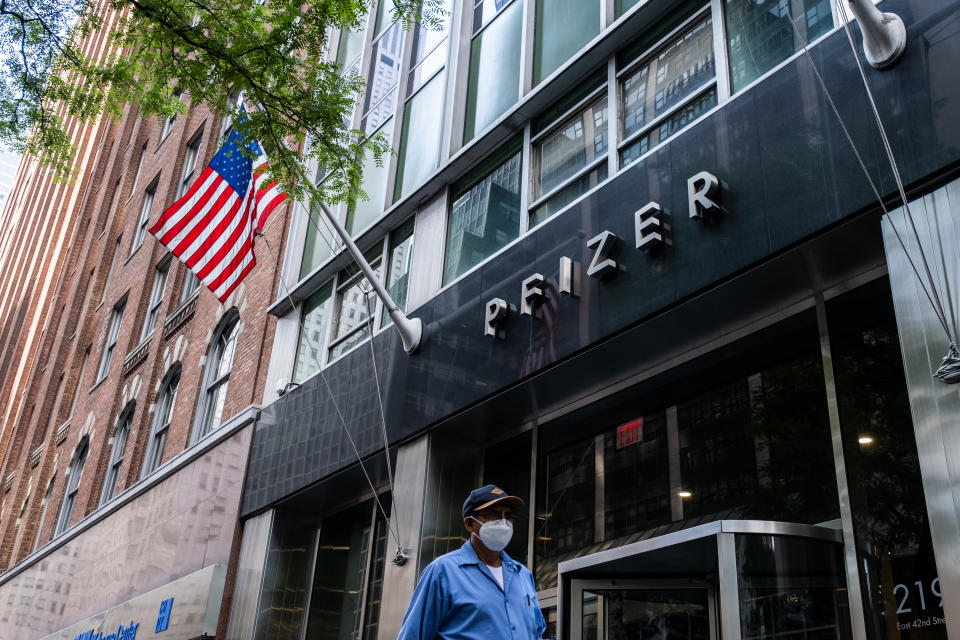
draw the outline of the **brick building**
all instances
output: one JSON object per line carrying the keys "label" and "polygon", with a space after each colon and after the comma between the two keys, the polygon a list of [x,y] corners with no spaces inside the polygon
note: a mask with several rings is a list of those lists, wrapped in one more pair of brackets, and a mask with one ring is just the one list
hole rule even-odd
{"label": "brick building", "polygon": [[[188,114],[168,121],[141,118],[130,108],[120,120],[68,126],[79,148],[76,181],[58,184],[29,157],[23,161],[0,226],[0,255],[6,275],[0,285],[0,376],[2,510],[0,524],[0,638],[73,637],[93,628],[114,629],[141,623],[145,629],[164,620],[186,638],[215,633],[231,579],[226,567],[238,548],[237,513],[253,420],[259,409],[275,322],[265,311],[275,292],[289,206],[277,208],[257,246],[259,264],[223,305],[146,231],[150,222],[177,199],[211,159],[229,126],[202,105],[191,105]],[[84,46],[104,49],[104,38],[94,35]]]}

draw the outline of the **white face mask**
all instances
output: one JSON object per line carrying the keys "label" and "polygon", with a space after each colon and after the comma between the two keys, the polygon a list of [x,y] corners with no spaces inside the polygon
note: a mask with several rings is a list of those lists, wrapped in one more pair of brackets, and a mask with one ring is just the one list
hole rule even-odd
{"label": "white face mask", "polygon": [[480,532],[476,534],[484,545],[492,551],[502,551],[509,543],[512,538],[513,532],[513,523],[505,519],[485,522],[481,522],[471,516],[476,522],[481,524]]}

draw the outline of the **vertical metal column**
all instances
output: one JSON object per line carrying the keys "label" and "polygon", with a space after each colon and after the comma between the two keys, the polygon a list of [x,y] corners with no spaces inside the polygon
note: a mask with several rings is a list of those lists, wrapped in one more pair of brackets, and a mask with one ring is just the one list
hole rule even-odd
{"label": "vertical metal column", "polygon": [[683,519],[683,499],[679,494],[682,488],[679,436],[678,431],[678,414],[677,405],[672,405],[665,411],[668,458],[669,495],[671,515],[671,521],[679,521]]}
{"label": "vertical metal column", "polygon": [[734,533],[718,533],[717,537],[718,559],[719,605],[721,635],[721,640],[739,640],[742,636],[741,630],[735,537]]}
{"label": "vertical metal column", "polygon": [[852,510],[846,471],[835,381],[824,300],[821,292],[817,292],[815,299],[823,371],[838,493],[841,524],[844,547],[844,559],[852,634],[855,639],[866,639],[866,630],[853,524]]}

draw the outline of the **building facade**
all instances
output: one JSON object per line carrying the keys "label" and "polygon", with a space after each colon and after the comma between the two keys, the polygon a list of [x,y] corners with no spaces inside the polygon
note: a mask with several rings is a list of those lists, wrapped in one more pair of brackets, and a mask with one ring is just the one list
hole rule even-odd
{"label": "building facade", "polygon": [[[185,192],[214,154],[231,126],[201,105],[190,105],[186,114],[169,120],[145,119],[129,108],[117,122],[107,120],[76,129],[78,180],[60,184],[28,158],[23,162],[5,213],[3,235],[7,277],[3,280],[4,406],[0,524],[0,638],[144,637],[158,631],[180,639],[224,635],[239,543],[238,511],[254,419],[259,411],[275,322],[266,312],[277,287],[289,206],[276,209],[257,247],[260,263],[222,305],[146,229]],[[86,46],[106,48],[106,31],[92,36]]]}
{"label": "building facade", "polygon": [[[268,312],[277,318],[262,412],[255,423],[239,515],[244,530],[226,638],[394,638],[422,568],[466,540],[459,508],[469,489],[493,481],[527,501],[508,552],[531,567],[552,637],[566,638],[923,638],[960,637],[960,438],[957,388],[931,377],[957,330],[960,106],[955,70],[960,62],[960,3],[918,0],[884,0],[879,8],[901,15],[908,32],[907,51],[892,69],[860,71],[839,9],[824,1],[479,0],[452,3],[443,29],[402,29],[381,2],[357,32],[332,34],[333,58],[368,81],[351,126],[390,139],[396,153],[380,167],[369,162],[365,188],[370,197],[336,212],[398,302],[426,327],[422,346],[410,356],[345,253],[333,242],[318,208],[303,202],[293,215],[278,295]],[[911,204],[903,208],[869,99],[873,96]],[[944,331],[927,300],[933,291],[944,302]],[[408,552],[406,564],[391,563],[398,545]]]}

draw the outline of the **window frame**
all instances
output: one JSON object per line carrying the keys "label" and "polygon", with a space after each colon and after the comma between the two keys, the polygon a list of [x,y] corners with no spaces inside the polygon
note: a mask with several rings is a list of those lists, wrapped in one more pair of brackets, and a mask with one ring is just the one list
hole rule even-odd
{"label": "window frame", "polygon": [[118,340],[127,301],[127,295],[125,295],[113,307],[111,315],[111,320],[106,337],[106,340],[98,368],[95,385],[105,379],[109,373],[109,369],[112,362],[113,356]]}
{"label": "window frame", "polygon": [[[177,118],[177,114],[166,120],[164,124],[160,137],[161,144],[169,135],[172,131],[175,125]],[[176,99],[182,103],[183,89],[177,88],[172,93],[172,97]]]}
{"label": "window frame", "polygon": [[[222,407],[228,389],[234,361],[240,325],[240,315],[238,309],[232,308],[221,320],[214,334],[206,361],[202,382],[202,391],[199,405],[197,409],[192,441],[197,442],[218,429],[223,424],[221,415],[219,421],[215,420],[215,413],[218,406]],[[218,373],[225,355],[229,350],[229,368],[223,373]]]}
{"label": "window frame", "polygon": [[140,476],[141,480],[151,475],[162,466],[162,457],[178,394],[182,368],[178,362],[168,372],[163,379],[156,403]]}
{"label": "window frame", "polygon": [[[713,2],[708,2],[694,12],[652,45],[616,70],[617,97],[616,102],[617,117],[616,164],[618,172],[633,164],[676,135],[679,131],[661,140],[632,160],[624,162],[623,157],[624,152],[635,143],[682,110],[692,104],[712,90],[716,93],[717,106],[730,98],[729,91],[726,96],[721,94],[721,73],[727,74],[725,50],[726,42],[720,43],[724,53],[722,59],[718,45],[716,27],[717,18],[723,19],[722,12],[718,17],[714,11]],[[625,95],[624,86],[627,81],[675,43],[685,34],[695,29],[698,24],[711,19],[711,33],[714,62],[714,74],[712,79],[696,87],[683,99],[647,121],[633,133],[624,136]],[[720,68],[721,62],[725,68]]]}
{"label": "window frame", "polygon": [[150,337],[156,327],[156,323],[159,316],[166,286],[166,282],[171,262],[171,258],[167,256],[154,268],[154,278],[146,313],[140,337],[140,343],[142,343]]}
{"label": "window frame", "polygon": [[58,537],[69,528],[69,524],[75,504],[83,471],[90,447],[89,437],[84,436],[78,444],[71,459],[66,486],[54,530],[54,537]]}
{"label": "window frame", "polygon": [[111,450],[100,498],[100,506],[109,502],[115,497],[116,489],[119,478],[119,471],[122,464],[136,406],[136,402],[130,402],[122,411],[118,420],[117,426],[111,439]]}
{"label": "window frame", "polygon": [[[335,350],[343,344],[367,328],[368,322],[372,322],[372,336],[380,325],[380,319],[382,304],[378,296],[373,295],[374,305],[372,313],[369,306],[370,294],[365,294],[365,302],[367,317],[348,330],[343,335],[337,336],[340,324],[340,315],[343,309],[344,295],[351,289],[367,279],[361,270],[357,267],[355,273],[347,275],[345,269],[338,273],[334,293],[334,305],[327,331],[328,337],[326,349],[326,359],[328,364],[341,358],[363,343],[365,339],[361,338],[356,344],[335,355]],[[380,276],[382,280],[383,247],[381,243],[381,251],[377,257],[368,261],[375,272],[381,268]]]}
{"label": "window frame", "polygon": [[150,214],[156,195],[160,179],[160,173],[155,177],[144,190],[144,197],[139,218],[138,219],[131,247],[130,253],[131,257],[143,243],[146,237]]}
{"label": "window frame", "polygon": [[187,192],[196,170],[200,147],[203,140],[204,123],[199,128],[190,139],[185,146],[185,150],[184,161],[181,170],[181,175],[178,184],[175,200],[182,198]]}

